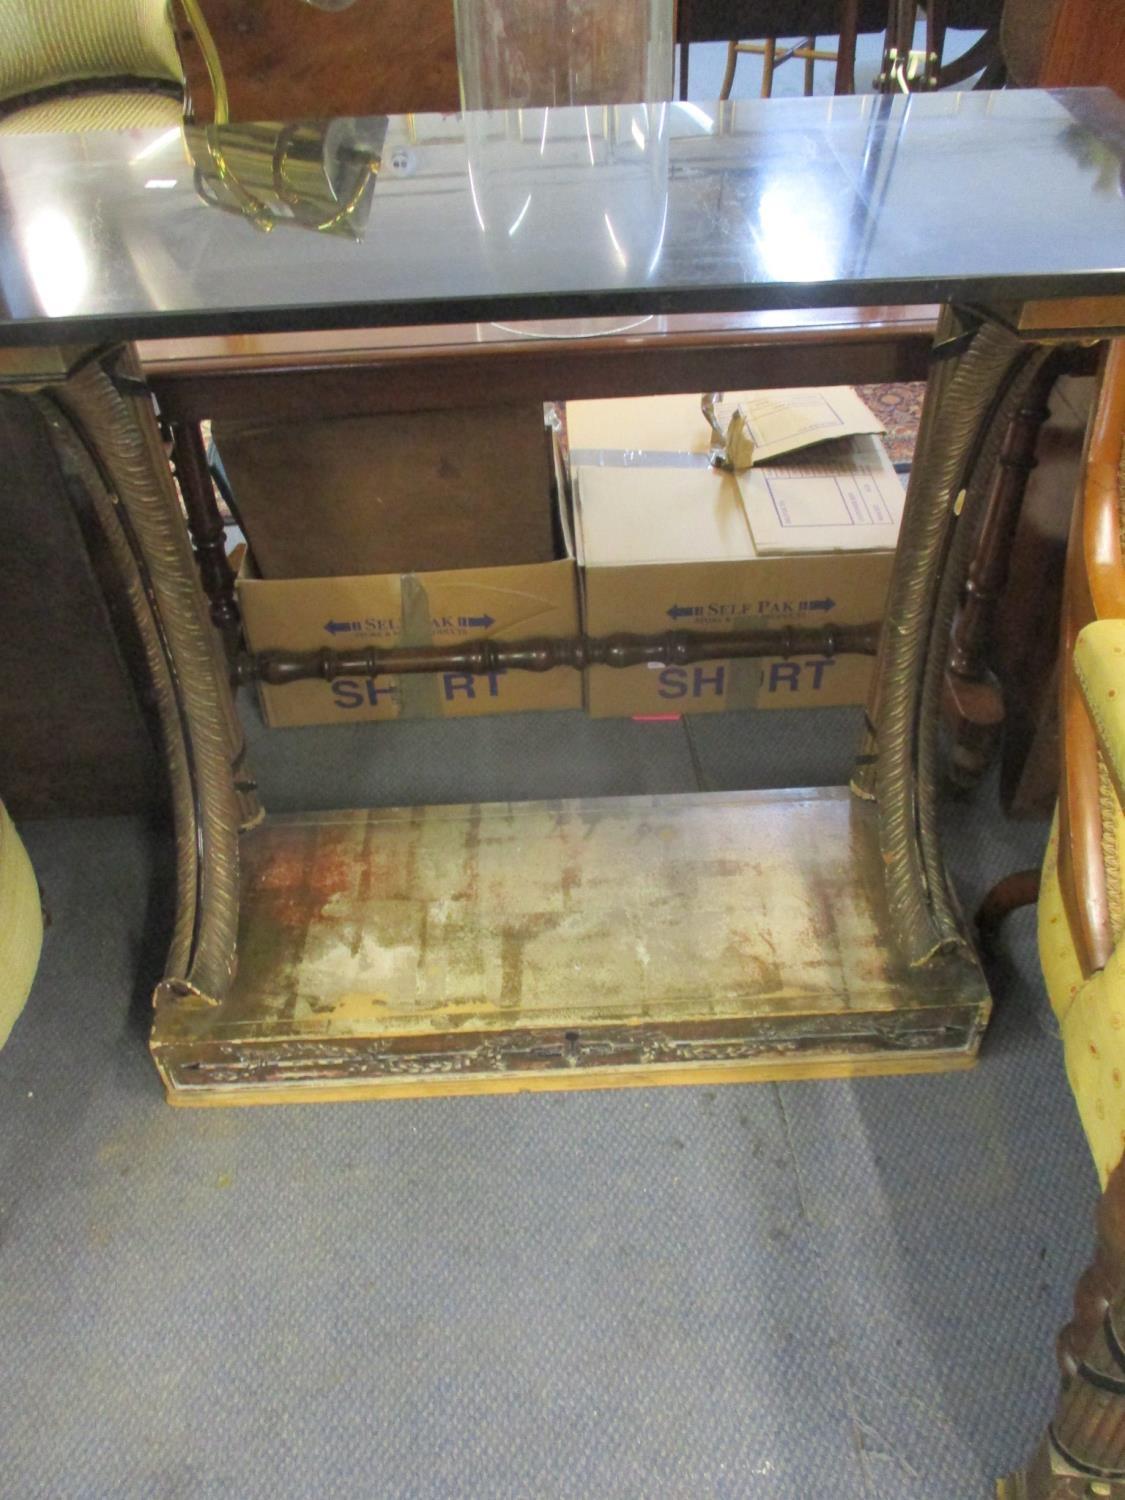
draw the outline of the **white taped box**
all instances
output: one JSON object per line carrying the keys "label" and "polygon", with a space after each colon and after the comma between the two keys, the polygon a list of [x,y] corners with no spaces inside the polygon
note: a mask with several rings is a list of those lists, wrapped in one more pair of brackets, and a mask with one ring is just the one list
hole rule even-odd
{"label": "white taped box", "polygon": [[[893,545],[835,550],[827,544],[766,553],[759,547],[741,486],[746,477],[711,467],[708,458],[712,435],[696,395],[567,403],[567,419],[584,630],[589,634],[732,631],[765,625],[809,627],[880,620],[893,562]],[[684,666],[589,669],[585,703],[592,716],[659,717],[681,713],[721,712],[731,708],[834,706],[865,701],[873,668],[871,658],[810,653],[794,659],[720,660]]]}

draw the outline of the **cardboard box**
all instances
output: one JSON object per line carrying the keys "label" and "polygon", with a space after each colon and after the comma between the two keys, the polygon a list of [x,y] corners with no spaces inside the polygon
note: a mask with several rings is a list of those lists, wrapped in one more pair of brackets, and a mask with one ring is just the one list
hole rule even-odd
{"label": "cardboard box", "polygon": [[216,421],[211,430],[232,490],[239,519],[263,580],[448,570],[546,562],[555,556],[551,513],[546,503],[551,483],[551,452],[542,403],[530,402],[519,406],[391,413],[289,423]]}
{"label": "cardboard box", "polygon": [[[567,417],[584,630],[597,637],[617,632],[724,631],[771,623],[810,626],[881,619],[894,553],[886,550],[758,556],[736,476],[709,467],[711,433],[695,396],[567,403]],[[865,702],[873,665],[871,658],[809,656],[794,659],[724,660],[683,667],[594,668],[587,673],[586,704],[594,717],[720,712],[729,708],[830,706]]]}
{"label": "cardboard box", "polygon": [[[250,650],[438,644],[485,636],[507,639],[575,636],[579,629],[576,567],[562,479],[556,460],[558,506],[563,556],[541,563],[413,573],[285,580],[260,579],[248,557],[236,585]],[[263,716],[270,727],[408,718],[442,718],[582,707],[582,684],[579,672],[564,667],[546,673],[508,672],[479,676],[451,673],[369,679],[355,678],[258,687]]]}

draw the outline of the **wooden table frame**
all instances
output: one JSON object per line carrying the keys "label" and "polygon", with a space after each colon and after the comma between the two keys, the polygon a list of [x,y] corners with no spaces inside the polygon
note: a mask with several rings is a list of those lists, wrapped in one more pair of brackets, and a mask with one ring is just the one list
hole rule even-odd
{"label": "wooden table frame", "polygon": [[330,417],[535,400],[582,399],[742,388],[925,380],[937,308],[908,306],[769,314],[719,314],[654,318],[632,332],[587,339],[521,340],[493,324],[329,334],[254,335],[143,342],[137,346],[141,363],[173,442],[173,460],[214,621],[229,642],[237,640],[238,618],[233,576],[226,561],[223,530],[198,431],[199,422],[213,418],[258,419],[266,409],[278,418]]}
{"label": "wooden table frame", "polygon": [[[493,404],[531,396],[549,401],[565,390],[572,400],[702,390],[717,382],[729,389],[752,383],[775,388],[809,383],[888,383],[925,380],[938,308],[908,306],[765,314],[720,314],[655,318],[633,332],[594,339],[517,340],[493,324],[323,335],[258,335],[141,343],[137,349],[172,442],[173,461],[212,618],[234,654],[242,643],[234,576],[226,559],[225,532],[199,432],[199,422],[216,415],[245,421],[268,409],[300,418],[312,408],[325,417],[441,407],[479,401],[484,390]],[[1004,593],[1011,534],[1017,522],[1050,390],[1062,365],[1060,356],[1046,363],[1009,428],[966,579],[964,604],[955,621],[943,708],[958,780],[969,787],[984,773],[996,753],[1005,719],[1004,699],[988,665],[993,615]],[[1094,369],[1094,349],[1070,349],[1064,368]]]}
{"label": "wooden table frame", "polygon": [[[176,829],[177,904],[173,936],[163,977],[154,992],[157,1018],[173,1016],[186,1028],[215,1010],[232,984],[239,942],[239,839],[262,819],[222,653],[208,611],[140,360],[131,346],[59,351],[52,370],[41,354],[5,353],[4,373],[43,412],[65,472],[104,528],[117,559],[145,652],[164,734]],[[851,787],[871,807],[870,836],[882,873],[890,945],[899,960],[921,976],[951,961],[973,964],[971,947],[944,870],[937,818],[937,738],[941,691],[954,612],[971,553],[974,530],[1004,436],[1053,346],[1125,328],[1125,305],[1087,302],[1041,307],[942,309],[929,361],[929,384],[881,645],[876,688]],[[1085,1463],[1083,1421],[1068,1423],[1068,1460],[1046,1440],[1032,1468],[1006,1482],[1005,1494],[1039,1500],[1117,1492],[1125,1477],[1125,1444],[1116,1469]],[[263,373],[230,373],[225,389],[250,404],[260,378],[280,392],[293,382]],[[1096,1413],[1103,1426],[1108,1412],[1125,1433],[1125,1378],[1116,1378]],[[342,402],[365,401],[386,373],[367,365]],[[309,373],[321,394],[352,383],[323,366]],[[693,352],[667,381],[699,388]],[[1061,1397],[1064,1415],[1086,1392],[1073,1382]],[[175,418],[186,421],[201,413],[183,394]],[[784,366],[792,383],[799,366],[777,355],[767,379]],[[532,350],[525,368],[546,367],[551,351]],[[804,378],[824,381],[824,360],[813,357]],[[746,351],[731,355],[741,371],[749,378]],[[714,349],[702,357],[712,373]]]}

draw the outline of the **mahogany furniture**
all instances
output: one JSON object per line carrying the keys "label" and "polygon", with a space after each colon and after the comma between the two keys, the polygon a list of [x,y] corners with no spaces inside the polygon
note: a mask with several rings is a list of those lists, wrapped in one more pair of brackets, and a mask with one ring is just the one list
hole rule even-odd
{"label": "mahogany furniture", "polygon": [[[1049,10],[1039,68],[1031,77],[1022,77],[1018,81],[1043,86],[1105,85],[1125,97],[1125,6],[1118,0],[1058,0]],[[1021,7],[1010,2],[1012,12],[1012,32],[1018,26]]]}
{"label": "mahogany furniture", "polygon": [[1077,1496],[1120,1496],[1125,1490],[1125,1355],[1121,1341],[1125,1311],[1125,1104],[1121,1092],[1125,1055],[1122,1033],[1122,965],[1125,912],[1121,891],[1122,775],[1125,770],[1125,721],[1118,703],[1125,691],[1125,574],[1121,538],[1125,483],[1125,341],[1116,339],[1107,352],[1074,511],[1066,565],[1060,693],[1062,757],[1057,818],[1045,858],[1038,916],[1040,958],[1077,1107],[1104,1191],[1098,1215],[1098,1245],[1094,1263],[1078,1283],[1074,1318],[1057,1343],[1062,1385],[1053,1418],[1028,1468],[1000,1486],[1004,1500],[1068,1500]]}
{"label": "mahogany furniture", "polygon": [[[452,0],[364,0],[340,11],[325,11],[296,0],[197,0],[214,39],[227,81],[231,120],[294,119],[408,110],[454,111],[459,108],[459,88]],[[177,35],[192,99],[201,118],[211,118],[212,85],[188,18],[177,14]]]}

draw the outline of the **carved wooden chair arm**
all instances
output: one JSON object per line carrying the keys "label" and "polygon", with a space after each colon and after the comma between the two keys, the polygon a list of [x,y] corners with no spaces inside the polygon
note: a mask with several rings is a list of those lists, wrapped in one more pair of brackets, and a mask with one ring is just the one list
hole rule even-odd
{"label": "carved wooden chair arm", "polygon": [[1104,367],[1100,395],[1083,471],[1083,485],[1075,509],[1068,552],[1063,615],[1062,728],[1058,870],[1063,903],[1084,976],[1104,968],[1114,947],[1114,926],[1105,866],[1105,763],[1101,758],[1094,726],[1073,665],[1075,648],[1081,631],[1093,622],[1125,618],[1125,568],[1122,563],[1121,457],[1125,420],[1125,340],[1112,344]]}

